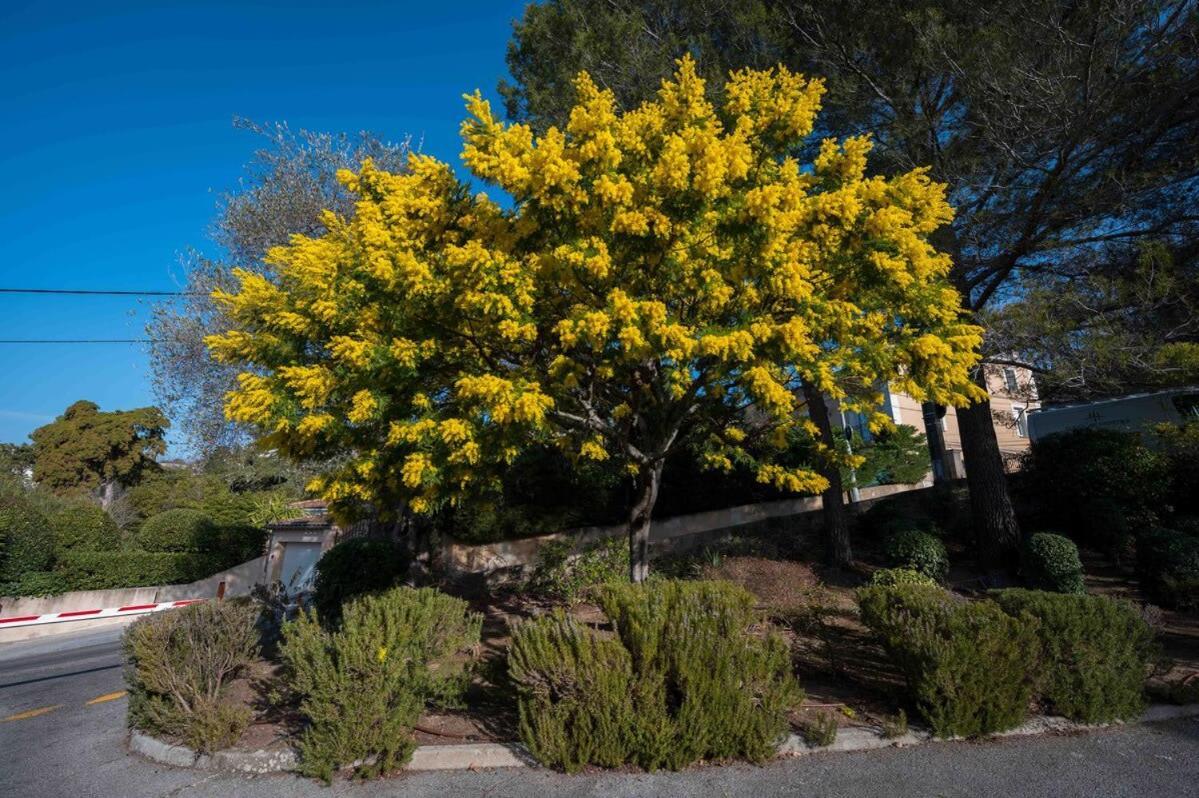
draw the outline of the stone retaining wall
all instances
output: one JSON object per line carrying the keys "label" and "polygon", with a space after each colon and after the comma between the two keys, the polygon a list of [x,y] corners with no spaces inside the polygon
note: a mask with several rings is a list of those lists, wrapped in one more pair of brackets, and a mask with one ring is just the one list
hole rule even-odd
{"label": "stone retaining wall", "polygon": [[[739,506],[676,517],[652,522],[649,541],[656,552],[680,551],[707,543],[731,533],[750,535],[777,532],[792,532],[818,524],[822,500],[817,496]],[[482,578],[491,585],[518,577],[525,568],[534,562],[541,547],[553,541],[571,539],[581,546],[600,540],[627,534],[627,527],[622,525],[587,527],[534,537],[484,544],[467,544],[451,540],[440,547],[440,564],[449,577],[457,579]],[[850,512],[860,512],[881,499],[897,494],[931,487],[929,482],[908,485],[883,485],[861,489],[859,502],[846,504]]]}

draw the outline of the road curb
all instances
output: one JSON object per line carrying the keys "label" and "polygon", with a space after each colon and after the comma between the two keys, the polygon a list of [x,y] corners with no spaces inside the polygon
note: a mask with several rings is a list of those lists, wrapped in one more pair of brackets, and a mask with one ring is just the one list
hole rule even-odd
{"label": "road curb", "polygon": [[[138,730],[130,732],[129,749],[134,753],[161,764],[200,770],[260,774],[297,771],[298,759],[295,750],[219,751],[210,755],[200,754],[186,746],[168,743]],[[405,770],[420,771],[527,767],[537,764],[521,744],[481,743],[430,745],[417,747]]]}
{"label": "road curb", "polygon": [[[294,750],[222,751],[209,755],[200,754],[185,746],[165,742],[140,731],[132,730],[128,745],[132,752],[161,764],[201,770],[261,774],[296,771],[299,766]],[[450,745],[429,745],[417,747],[405,770],[420,771],[539,767],[526,748],[518,743],[470,743]],[[790,734],[777,749],[779,757],[795,757],[824,752],[853,752],[958,740],[964,738],[935,738],[928,731],[916,730],[894,737],[884,737],[880,729],[853,726],[839,732],[834,742],[826,746],[811,746],[800,735]],[[1037,716],[1016,728],[992,735],[991,739],[1034,736],[1054,732],[1084,732],[1126,724],[1122,722],[1107,724],[1083,724],[1052,716]],[[1199,704],[1177,705],[1151,705],[1135,723],[1148,723],[1199,716]]]}

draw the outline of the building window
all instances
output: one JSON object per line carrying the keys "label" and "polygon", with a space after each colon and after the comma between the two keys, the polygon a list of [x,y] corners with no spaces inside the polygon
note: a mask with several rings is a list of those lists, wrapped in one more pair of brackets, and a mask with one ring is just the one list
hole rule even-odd
{"label": "building window", "polygon": [[1022,405],[1013,405],[1011,411],[1013,416],[1016,435],[1021,438],[1028,438],[1028,425],[1026,408]]}
{"label": "building window", "polygon": [[1003,374],[1005,384],[1007,391],[1011,394],[1016,394],[1019,390],[1019,385],[1014,368],[1008,367],[1004,367]]}

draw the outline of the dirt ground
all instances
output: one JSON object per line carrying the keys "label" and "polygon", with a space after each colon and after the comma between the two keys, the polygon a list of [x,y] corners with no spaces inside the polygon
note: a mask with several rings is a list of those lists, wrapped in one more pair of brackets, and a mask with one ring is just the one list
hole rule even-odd
{"label": "dirt ground", "polygon": [[[849,571],[831,572],[806,562],[749,555],[712,557],[691,566],[695,575],[741,584],[757,597],[761,612],[791,644],[796,671],[805,692],[804,704],[791,716],[794,730],[801,733],[818,722],[879,728],[896,725],[900,711],[913,712],[904,704],[902,677],[858,619],[854,591],[874,568],[864,563]],[[482,638],[475,678],[465,698],[466,707],[426,713],[415,727],[417,743],[427,745],[516,740],[516,707],[504,683],[504,661],[511,623],[549,611],[550,605],[511,592],[498,592],[492,596],[473,599],[471,608],[483,615]],[[1146,617],[1158,630],[1162,654],[1148,685],[1155,700],[1172,700],[1199,688],[1199,615],[1147,608]],[[288,746],[301,727],[294,710],[280,709],[272,694],[277,692],[277,665],[262,660],[231,688],[231,696],[254,707],[257,716],[236,747],[250,749]],[[1085,558],[1088,591],[1144,603],[1133,573],[1094,556]],[[580,620],[601,629],[607,621],[596,606],[584,603],[568,608]],[[979,587],[973,573],[950,574],[956,588],[971,592]]]}

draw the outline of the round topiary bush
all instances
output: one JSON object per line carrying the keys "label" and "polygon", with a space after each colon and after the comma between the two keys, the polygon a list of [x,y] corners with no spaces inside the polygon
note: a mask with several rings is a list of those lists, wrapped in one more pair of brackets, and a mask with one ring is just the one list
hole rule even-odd
{"label": "round topiary bush", "polygon": [[67,551],[92,551],[111,550],[119,546],[121,535],[120,529],[109,515],[99,506],[82,502],[71,502],[49,516],[49,521],[54,540],[56,554],[60,556]]}
{"label": "round topiary bush", "polygon": [[138,547],[146,551],[159,552],[176,552],[206,550],[210,542],[217,534],[217,527],[208,515],[200,511],[191,509],[174,509],[164,511],[145,520],[134,537]]}
{"label": "round topiary bush", "polygon": [[398,543],[392,540],[373,538],[353,538],[338,544],[325,553],[317,563],[312,603],[323,623],[335,624],[340,621],[342,604],[350,598],[383,590],[395,586],[407,573],[410,563],[409,557]]}
{"label": "round topiary bush", "polygon": [[7,500],[0,508],[0,538],[3,542],[3,559],[0,563],[0,580],[14,582],[20,580],[25,574],[48,570],[53,562],[54,542],[47,518],[26,502],[19,500]]}
{"label": "round topiary bush", "polygon": [[1071,540],[1060,535],[1048,533],[1038,533],[1029,537],[1023,548],[1023,566],[1027,580],[1032,587],[1057,593],[1080,594],[1085,592],[1082,566],[1077,547]]}
{"label": "round topiary bush", "polygon": [[884,556],[892,566],[914,570],[938,582],[942,581],[948,573],[949,563],[945,546],[938,538],[926,532],[913,529],[907,529],[892,534],[887,540],[884,546]]}
{"label": "round topiary bush", "polygon": [[889,587],[910,584],[936,586],[937,582],[930,577],[918,571],[908,568],[884,568],[875,571],[871,576],[870,585],[875,586]]}

